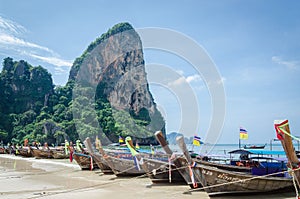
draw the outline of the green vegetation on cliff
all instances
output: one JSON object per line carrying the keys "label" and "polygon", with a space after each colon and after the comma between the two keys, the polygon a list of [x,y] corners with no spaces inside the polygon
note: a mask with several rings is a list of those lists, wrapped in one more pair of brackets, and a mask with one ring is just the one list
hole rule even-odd
{"label": "green vegetation on cliff", "polygon": [[[113,108],[111,103],[105,90],[109,84],[102,81],[97,86],[95,91],[88,85],[80,85],[76,84],[76,77],[80,67],[86,67],[83,63],[94,49],[106,39],[120,32],[133,29],[129,23],[121,23],[116,25],[93,42],[88,47],[80,57],[75,60],[71,69],[68,82],[65,86],[58,86],[54,87],[51,76],[46,69],[40,66],[35,67],[22,60],[20,61],[15,61],[11,58],[4,59],[2,72],[0,74],[0,140],[6,142],[23,143],[24,139],[29,139],[29,141],[46,142],[50,144],[60,144],[66,139],[74,141],[79,138],[83,139],[89,135],[92,139],[97,135],[102,139],[106,138],[113,142],[117,142],[119,135],[125,136],[130,135],[134,137],[141,138],[144,143],[154,143],[153,132],[157,130],[164,130],[164,121],[161,115],[157,109],[152,107],[153,114],[151,118],[149,110],[151,107],[141,107],[137,112],[121,106],[117,109]],[[131,67],[132,63],[126,62],[127,63],[120,62],[121,68]],[[144,63],[142,55],[136,53],[128,56],[138,56],[140,60],[139,63]],[[135,91],[135,101],[142,100],[137,97],[144,95],[145,91],[140,94]],[[151,94],[148,98],[153,106],[154,103]],[[103,79],[109,79],[112,74],[103,74],[107,76]],[[74,88],[76,88],[76,93],[77,97],[74,98]],[[141,76],[146,75],[141,72]],[[150,127],[146,126],[151,123]]]}

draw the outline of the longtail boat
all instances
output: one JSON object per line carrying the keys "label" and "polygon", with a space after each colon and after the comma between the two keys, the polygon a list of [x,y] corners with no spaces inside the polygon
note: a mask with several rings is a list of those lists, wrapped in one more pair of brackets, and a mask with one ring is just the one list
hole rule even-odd
{"label": "longtail boat", "polygon": [[[153,160],[149,158],[155,158],[158,162],[160,158],[161,159],[166,159],[166,157],[162,157],[160,154],[158,155],[146,153],[140,153],[135,150],[130,137],[126,137],[126,144],[129,149],[130,149],[131,153],[128,152],[123,150],[108,150],[104,151],[102,147],[100,141],[99,148],[100,154],[95,153],[94,155],[98,156],[99,158],[103,158],[101,162],[106,164],[111,168],[115,175],[120,176],[137,176],[145,174],[145,170],[143,170],[143,163],[147,162],[148,161],[145,161],[148,157],[151,162]],[[91,150],[93,149],[88,149]]]}
{"label": "longtail boat", "polygon": [[289,190],[293,187],[293,183],[290,178],[280,177],[273,177],[257,176],[249,174],[242,172],[229,171],[224,169],[220,169],[216,167],[209,166],[198,164],[192,169],[197,173],[203,177],[201,183],[205,191],[210,195],[224,194],[251,193],[257,193],[270,192],[284,190]]}
{"label": "longtail boat", "polygon": [[111,156],[107,156],[106,159],[110,167],[116,176],[139,176],[145,174],[145,171],[141,168],[139,166],[137,162],[136,164],[133,158],[133,157],[130,159],[119,158]]}
{"label": "longtail boat", "polygon": [[93,159],[100,169],[104,174],[112,174],[113,172],[113,171],[109,166],[109,165],[106,160],[102,155],[98,153],[93,153],[95,154],[91,154],[93,158]]}
{"label": "longtail boat", "polygon": [[73,159],[75,160],[82,170],[93,170],[98,168],[98,166],[93,159],[91,155],[79,152],[73,152]]}
{"label": "longtail boat", "polygon": [[166,153],[167,154],[168,154],[176,168],[176,170],[180,173],[182,177],[188,185],[192,188],[196,188],[200,186],[201,186],[200,182],[194,180],[194,176],[192,172],[191,167],[186,159],[187,158],[176,156],[174,155],[173,151],[169,148],[168,144],[163,135],[161,131],[157,131],[155,134],[155,136],[157,140],[160,144]]}
{"label": "longtail boat", "polygon": [[54,153],[49,149],[39,149],[36,145],[36,148],[32,148],[30,145],[29,147],[33,156],[38,159],[44,158],[48,159],[46,158],[53,158],[52,154]]}
{"label": "longtail boat", "polygon": [[175,165],[173,163],[149,158],[143,158],[141,162],[141,166],[153,183],[176,183],[185,184],[185,181],[181,175],[177,170]]}
{"label": "longtail boat", "polygon": [[290,172],[293,178],[295,178],[298,185],[299,187],[300,179],[300,163],[293,145],[292,138],[297,139],[299,142],[299,138],[294,137],[296,136],[291,135],[290,131],[289,124],[288,120],[275,120],[274,123],[275,128],[277,136],[277,137],[281,142],[283,148],[285,152],[288,159],[288,163],[287,165],[291,170],[291,172]]}
{"label": "longtail boat", "polygon": [[[140,153],[137,157],[139,161],[141,166],[148,176],[152,182],[153,183],[167,183],[186,184],[185,181],[182,176],[177,169],[173,162],[170,155],[166,154],[155,154],[153,149],[152,151],[151,149],[151,157],[141,156]],[[132,142],[128,142],[130,148],[133,150]],[[175,156],[172,157],[173,158],[175,158]]]}
{"label": "longtail boat", "polygon": [[244,145],[244,147],[242,148],[247,149],[264,149],[266,145],[267,144],[263,145]]}
{"label": "longtail boat", "polygon": [[283,190],[289,190],[293,187],[293,183],[291,178],[283,177],[274,177],[279,173],[273,173],[263,176],[253,175],[246,172],[240,172],[226,169],[226,167],[221,167],[205,165],[190,157],[185,144],[182,136],[177,137],[177,142],[184,154],[189,163],[193,165],[192,169],[197,181],[199,180],[202,184],[203,188],[209,195],[230,194],[253,193],[258,193],[271,192]]}
{"label": "longtail boat", "polygon": [[[97,165],[104,174],[109,174],[113,173],[112,169],[109,166],[107,162],[103,156],[101,154],[97,153],[93,150],[91,142],[89,137],[87,137],[84,142],[85,146],[86,146],[88,151]],[[99,148],[100,146],[99,150],[103,150],[102,147],[101,142],[99,141],[100,143]]]}
{"label": "longtail boat", "polygon": [[29,147],[22,147],[18,149],[17,148],[16,155],[19,155],[25,157],[33,157],[32,151],[31,151]]}
{"label": "longtail boat", "polygon": [[67,159],[69,158],[69,154],[66,154],[64,150],[58,149],[51,149],[53,158],[56,159]]}
{"label": "longtail boat", "polygon": [[112,170],[116,176],[139,176],[145,174],[145,172],[140,166],[138,160],[135,156],[136,155],[129,155],[129,157],[127,152],[126,156],[119,155],[119,157],[116,157],[108,154],[103,150],[100,151],[100,152],[107,162],[109,166]]}
{"label": "longtail boat", "polygon": [[93,159],[91,155],[86,152],[82,149],[82,152],[76,152],[73,146],[67,146],[70,152],[70,161],[73,161],[73,159],[75,160],[82,170],[92,170],[100,168],[98,166]]}

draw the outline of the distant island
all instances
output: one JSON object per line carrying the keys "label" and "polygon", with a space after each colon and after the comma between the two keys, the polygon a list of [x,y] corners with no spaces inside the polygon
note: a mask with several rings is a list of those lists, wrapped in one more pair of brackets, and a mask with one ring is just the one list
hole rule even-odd
{"label": "distant island", "polygon": [[[175,132],[172,132],[166,135],[168,143],[172,145],[173,145],[177,144],[176,139],[176,137],[181,136],[183,136],[186,144],[192,144],[193,142],[194,137],[193,136],[191,137],[185,137],[183,134]],[[201,144],[205,144],[201,141],[200,142]]]}
{"label": "distant island", "polygon": [[130,135],[141,144],[157,144],[152,134],[159,129],[165,133],[165,122],[161,114],[158,110],[150,92],[146,76],[141,40],[136,32],[129,23],[120,23],[110,29],[90,44],[80,57],[76,58],[71,68],[68,83],[64,86],[54,86],[51,75],[43,66],[33,66],[23,60],[15,61],[9,57],[5,58],[3,62],[3,68],[0,74],[0,141],[7,143],[22,144],[26,138],[31,142],[49,143],[55,145],[63,143],[65,139],[73,141],[90,136],[93,140],[97,135],[105,144],[118,141],[118,137]]}

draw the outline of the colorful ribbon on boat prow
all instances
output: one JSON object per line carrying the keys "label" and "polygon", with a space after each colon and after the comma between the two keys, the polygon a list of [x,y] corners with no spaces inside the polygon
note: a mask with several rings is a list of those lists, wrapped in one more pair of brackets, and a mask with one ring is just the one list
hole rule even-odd
{"label": "colorful ribbon on boat prow", "polygon": [[291,135],[284,129],[288,124],[288,120],[275,120],[274,123],[275,128],[277,136],[277,137],[279,140],[283,140],[284,138],[284,134],[289,135]]}
{"label": "colorful ribbon on boat prow", "polygon": [[132,140],[130,136],[128,136],[125,138],[125,142],[130,151],[132,155],[132,156],[136,156],[138,153],[135,149],[132,143]]}
{"label": "colorful ribbon on boat prow", "polygon": [[135,149],[133,145],[132,140],[130,136],[128,136],[125,138],[125,142],[131,153],[132,154],[135,166],[135,167],[137,170],[141,170],[140,165],[138,164],[142,164],[142,158],[141,161],[138,160],[137,155],[139,154]]}
{"label": "colorful ribbon on boat prow", "polygon": [[300,141],[300,139],[295,136],[291,135],[289,131],[290,131],[289,128],[289,123],[287,119],[285,120],[275,120],[274,123],[275,129],[277,134],[277,138],[280,140],[283,140],[284,139],[284,135],[290,136],[292,138],[298,141]]}

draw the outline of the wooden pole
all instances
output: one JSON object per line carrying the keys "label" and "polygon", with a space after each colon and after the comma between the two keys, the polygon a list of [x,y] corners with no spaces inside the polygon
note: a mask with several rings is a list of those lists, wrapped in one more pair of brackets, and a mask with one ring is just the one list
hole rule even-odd
{"label": "wooden pole", "polygon": [[190,164],[192,163],[192,159],[187,148],[185,143],[184,140],[183,136],[178,136],[176,139],[176,141],[178,145],[182,151],[188,162]]}
{"label": "wooden pole", "polygon": [[167,154],[172,155],[173,152],[172,151],[169,147],[167,142],[164,137],[162,132],[161,131],[157,131],[155,134],[155,136],[157,140],[160,144],[164,150]]}
{"label": "wooden pole", "polygon": [[87,137],[84,142],[85,146],[86,146],[88,151],[89,151],[90,154],[93,154],[94,152],[94,150],[93,150],[91,142],[89,137]]}

